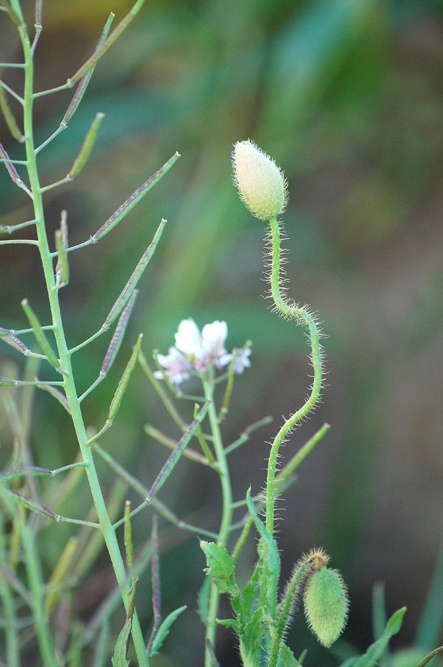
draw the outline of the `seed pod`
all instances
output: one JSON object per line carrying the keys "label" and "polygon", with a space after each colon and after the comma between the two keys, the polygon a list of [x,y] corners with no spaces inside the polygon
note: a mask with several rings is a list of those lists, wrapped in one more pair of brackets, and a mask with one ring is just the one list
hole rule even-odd
{"label": "seed pod", "polygon": [[282,171],[272,158],[255,145],[251,140],[236,143],[232,155],[232,161],[234,172],[234,180],[242,200],[253,215],[262,220],[268,220],[281,214],[285,209],[288,197],[286,180]]}
{"label": "seed pod", "polygon": [[347,589],[339,572],[323,566],[320,570],[314,573],[305,585],[304,596],[304,604],[307,623],[320,642],[326,647],[331,646],[339,636],[344,628],[347,619],[348,605]]}

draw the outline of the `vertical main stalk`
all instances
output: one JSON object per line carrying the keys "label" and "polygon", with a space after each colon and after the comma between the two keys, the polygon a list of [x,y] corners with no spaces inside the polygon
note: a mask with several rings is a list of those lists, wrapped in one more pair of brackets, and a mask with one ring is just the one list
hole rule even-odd
{"label": "vertical main stalk", "polygon": [[[232,506],[232,493],[231,484],[227,459],[224,449],[213,396],[212,384],[204,376],[203,381],[204,392],[206,399],[210,399],[208,410],[209,419],[214,440],[214,446],[222,490],[223,502],[223,507],[222,518],[217,543],[218,544],[226,547],[228,540],[233,511]],[[206,630],[206,639],[213,648],[214,646],[216,631],[216,619],[219,607],[220,592],[215,584],[211,581],[208,611],[208,618]],[[212,667],[212,656],[207,646],[205,649],[205,667]]]}
{"label": "vertical main stalk", "polygon": [[[128,600],[125,568],[115,532],[110,521],[90,447],[87,443],[88,439],[74,380],[70,356],[65,335],[58,296],[58,291],[55,286],[55,278],[45,225],[43,201],[38,173],[33,131],[33,104],[34,100],[33,89],[34,78],[33,57],[26,27],[23,23],[19,28],[25,62],[24,109],[24,128],[28,175],[32,192],[38,243],[44,273],[54,332],[63,377],[65,394],[69,405],[73,423],[81,452],[91,492],[101,529],[118,583],[122,590],[122,597],[126,610],[128,610]],[[136,611],[134,611],[132,625],[132,635],[136,652],[140,667],[149,667],[146,649]],[[45,658],[48,667],[56,663]]]}

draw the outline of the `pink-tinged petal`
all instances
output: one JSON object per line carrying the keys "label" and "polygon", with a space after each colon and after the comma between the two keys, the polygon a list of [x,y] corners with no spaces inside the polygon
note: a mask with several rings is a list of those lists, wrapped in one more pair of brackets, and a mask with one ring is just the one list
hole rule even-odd
{"label": "pink-tinged petal", "polygon": [[157,357],[159,364],[169,371],[174,372],[181,372],[193,369],[190,361],[175,347],[171,347],[169,350],[169,354],[165,356],[165,355],[158,354]]}
{"label": "pink-tinged petal", "polygon": [[175,372],[171,370],[166,370],[164,371],[155,371],[153,376],[159,379],[163,379],[167,378],[171,383],[175,385],[176,388],[179,392],[179,384],[190,377],[189,373],[183,372]]}

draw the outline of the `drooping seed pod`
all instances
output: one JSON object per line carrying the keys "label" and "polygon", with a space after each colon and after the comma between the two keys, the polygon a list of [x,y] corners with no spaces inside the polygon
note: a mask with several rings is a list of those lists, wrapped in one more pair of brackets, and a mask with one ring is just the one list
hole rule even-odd
{"label": "drooping seed pod", "polygon": [[234,180],[242,200],[253,215],[261,220],[268,220],[281,214],[284,210],[288,201],[287,183],[282,171],[275,161],[259,148],[251,140],[235,143],[232,159],[234,173]]}
{"label": "drooping seed pod", "polygon": [[343,630],[346,623],[349,603],[346,587],[339,572],[323,566],[320,570],[316,571],[306,583],[304,591],[304,605],[307,622],[310,628],[324,646],[329,647],[335,642]]}

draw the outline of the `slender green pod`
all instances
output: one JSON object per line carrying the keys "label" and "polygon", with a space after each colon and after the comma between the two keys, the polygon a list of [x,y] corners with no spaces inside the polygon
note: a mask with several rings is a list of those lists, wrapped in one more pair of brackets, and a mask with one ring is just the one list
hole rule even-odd
{"label": "slender green pod", "polygon": [[56,276],[56,283],[55,287],[58,289],[65,286],[69,283],[69,265],[67,249],[68,247],[68,236],[67,215],[67,211],[63,209],[61,216],[60,229],[55,231],[55,244],[58,257],[55,274]]}
{"label": "slender green pod", "polygon": [[132,535],[132,527],[130,514],[131,512],[131,502],[127,499],[125,503],[124,520],[124,539],[126,559],[126,564],[129,571],[133,568],[134,564],[134,555]]}
{"label": "slender green pod", "polygon": [[25,313],[33,330],[34,335],[49,363],[58,370],[60,370],[60,363],[57,358],[42,328],[38,318],[29,304],[28,300],[24,299],[22,302],[22,306]]}
{"label": "slender green pod", "polygon": [[13,113],[11,109],[4,89],[0,86],[0,108],[3,114],[6,123],[12,135],[15,139],[21,143],[24,141],[24,137],[21,131],[18,126]]}
{"label": "slender green pod", "polygon": [[145,195],[170,169],[180,156],[177,151],[169,160],[131,195],[108,219],[92,237],[93,242],[97,241],[112,230],[132,209]]}
{"label": "slender green pod", "polygon": [[86,135],[77,157],[74,162],[72,167],[68,175],[68,179],[72,179],[78,175],[86,164],[89,157],[94,146],[98,131],[105,114],[100,112],[96,114],[96,115]]}
{"label": "slender green pod", "polygon": [[128,385],[129,380],[136,365],[139,352],[143,336],[144,335],[140,334],[131,356],[120,380],[109,409],[107,423],[113,424],[112,423],[119,409],[123,397]]}

